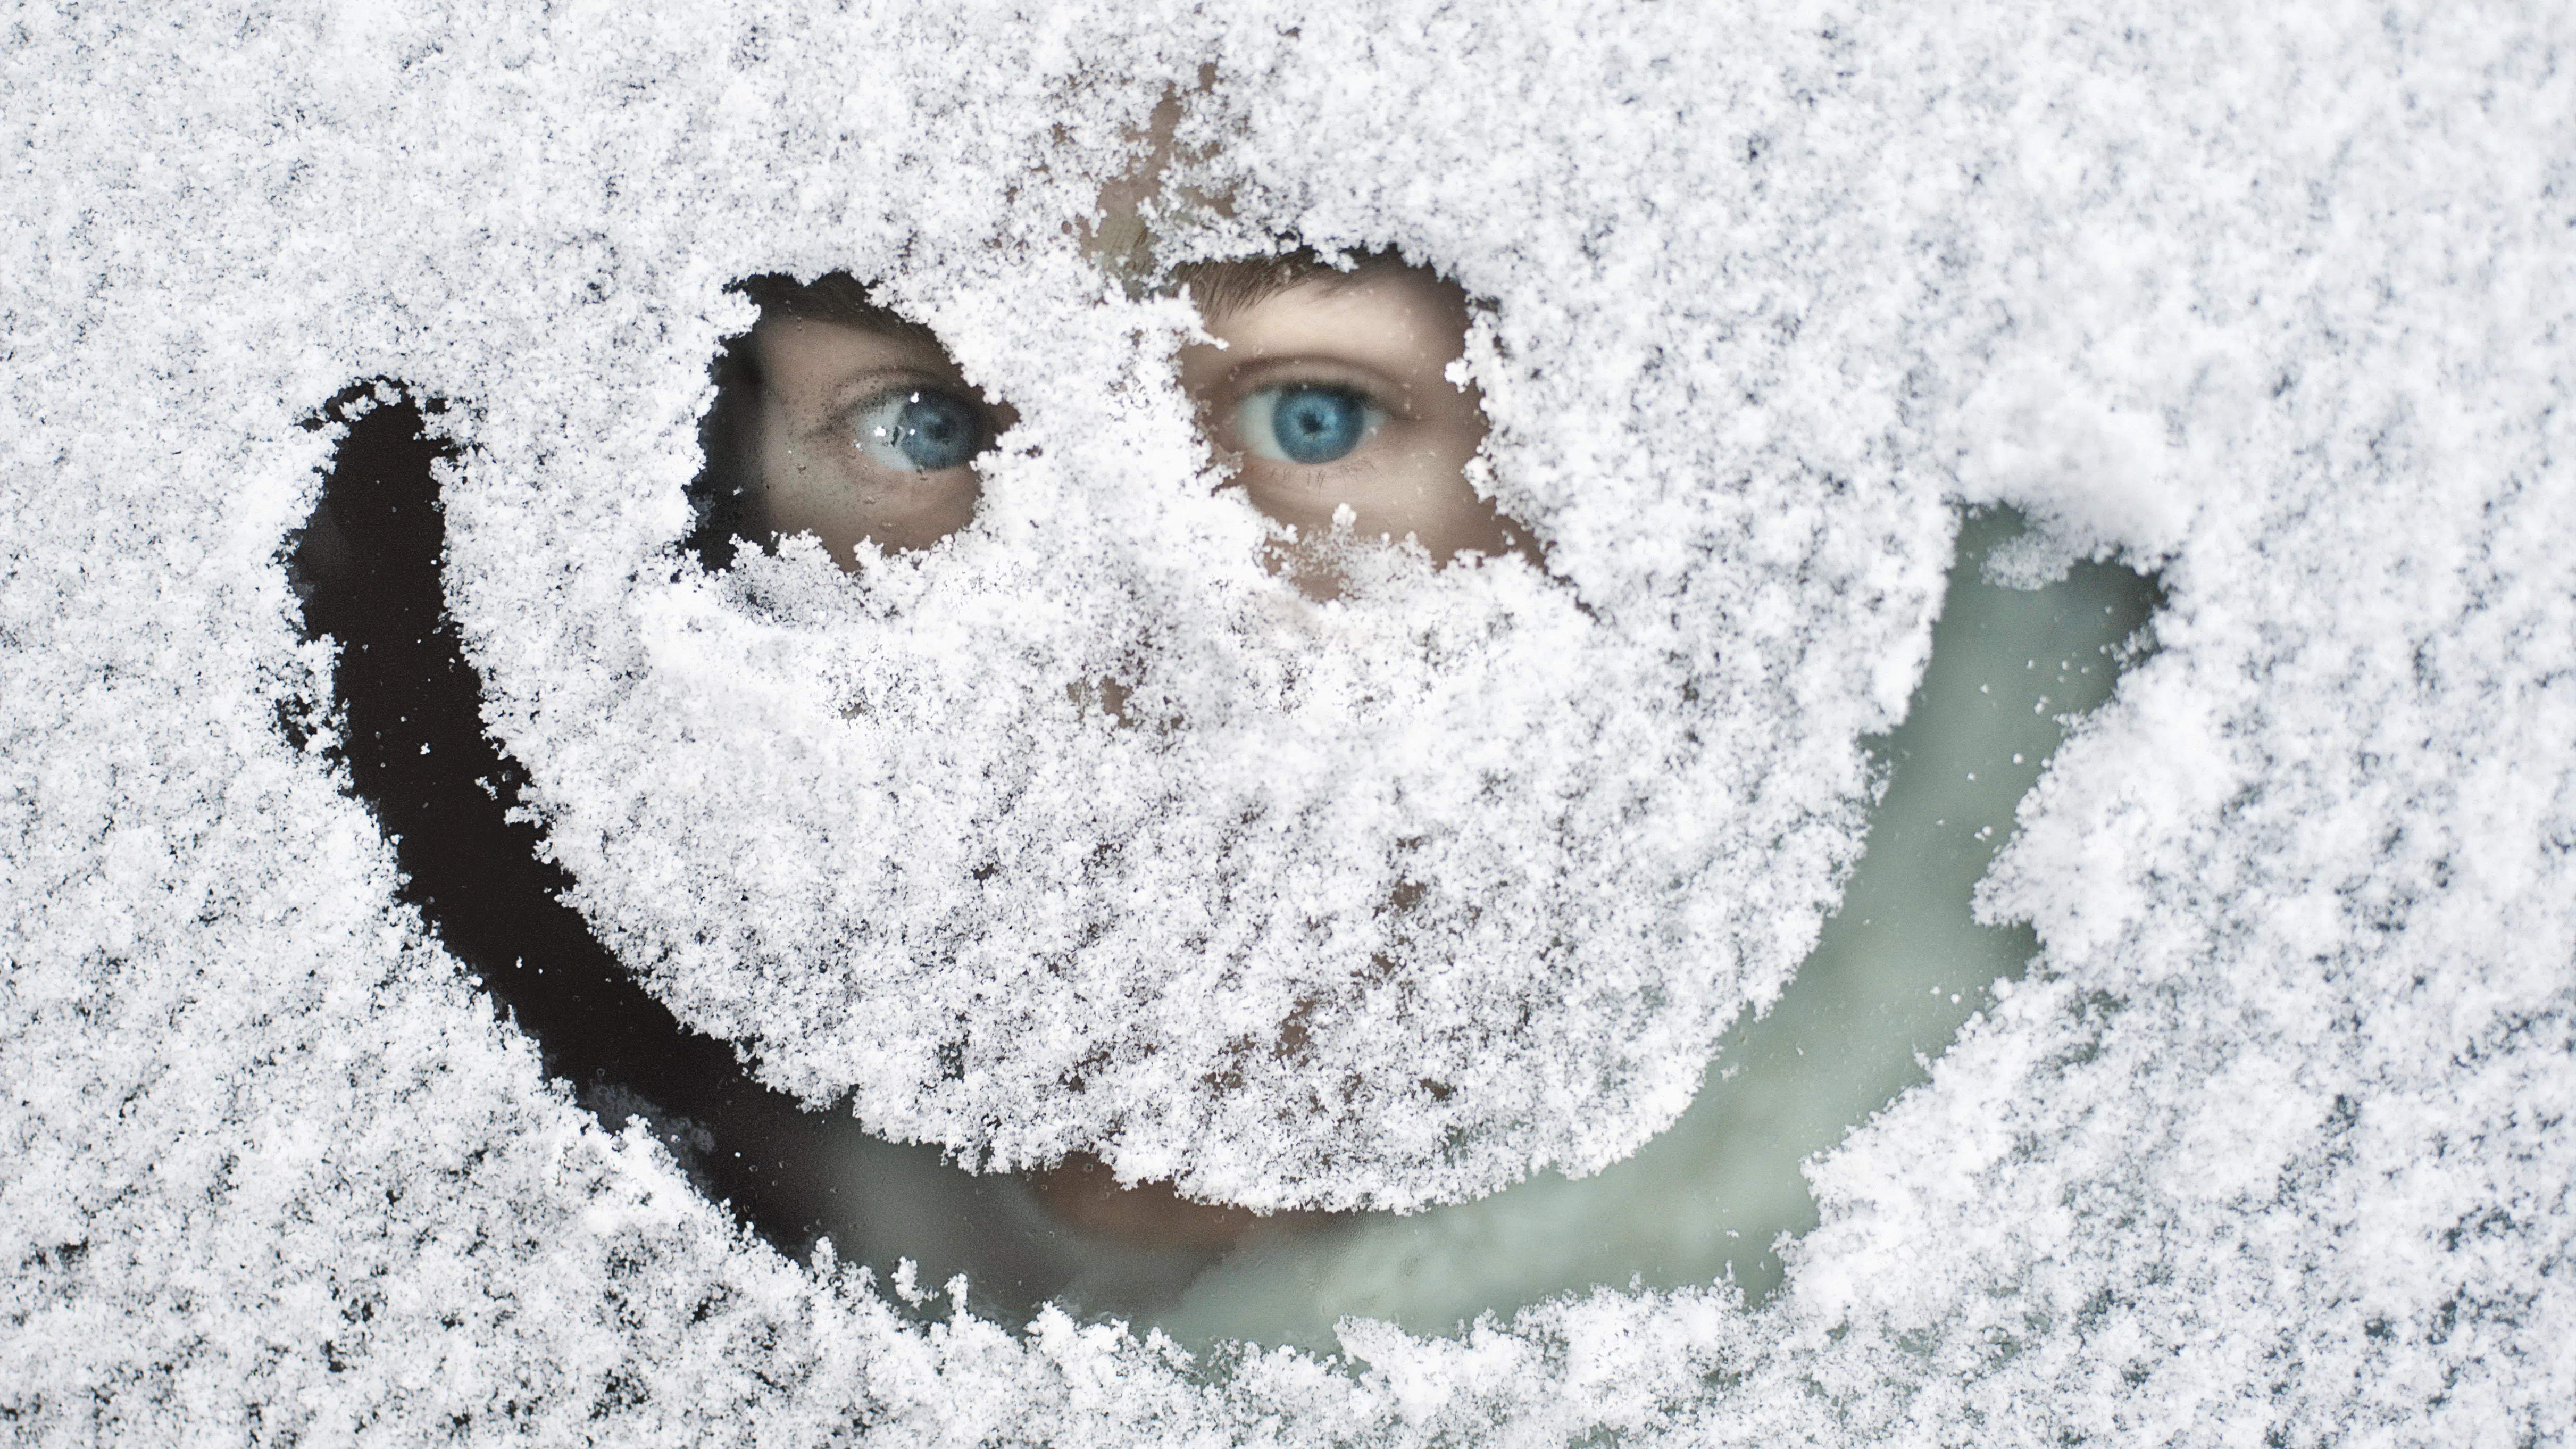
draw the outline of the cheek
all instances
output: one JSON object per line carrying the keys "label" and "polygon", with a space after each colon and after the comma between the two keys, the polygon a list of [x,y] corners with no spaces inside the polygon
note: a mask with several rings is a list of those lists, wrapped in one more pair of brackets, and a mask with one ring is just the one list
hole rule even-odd
{"label": "cheek", "polygon": [[1418,498],[1445,509],[1482,506],[1465,476],[1465,470],[1481,445],[1485,431],[1480,416],[1466,420],[1437,420],[1425,423],[1407,443],[1402,466],[1407,481]]}
{"label": "cheek", "polygon": [[752,480],[746,521],[765,544],[801,534],[814,535],[845,569],[853,565],[855,543],[869,531],[868,509],[843,472],[809,448],[771,433],[756,452],[760,464]]}
{"label": "cheek", "polygon": [[820,516],[825,493],[817,488],[817,468],[802,450],[783,443],[761,449],[761,463],[752,491],[757,519],[774,536],[806,531],[825,532],[828,520]]}

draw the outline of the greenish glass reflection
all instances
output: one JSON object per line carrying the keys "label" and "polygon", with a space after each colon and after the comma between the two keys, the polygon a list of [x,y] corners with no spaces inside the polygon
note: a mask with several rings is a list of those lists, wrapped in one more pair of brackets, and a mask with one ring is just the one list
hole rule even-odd
{"label": "greenish glass reflection", "polygon": [[1348,1314],[1387,1319],[1417,1333],[1440,1334],[1568,1292],[1734,1281],[1757,1302],[1776,1288],[1783,1269],[1773,1246],[1818,1220],[1800,1167],[1915,1083],[2002,978],[2017,978],[2036,949],[2027,926],[1980,926],[1970,916],[1973,889],[2014,829],[2014,812],[2074,719],[2108,698],[2119,669],[2140,650],[2155,598],[2153,582],[2117,565],[2078,563],[2063,580],[2027,591],[1985,581],[1988,557],[2024,532],[2019,516],[2001,511],[1965,518],[1929,663],[1902,726],[1872,746],[1888,784],[1871,817],[1864,855],[1813,952],[1770,1012],[1729,1032],[1694,1103],[1672,1127],[1629,1159],[1581,1181],[1548,1172],[1488,1198],[1408,1216],[1362,1213],[1326,1229],[1256,1238],[1228,1253],[1099,1241],[1057,1224],[1011,1176],[974,1176],[940,1162],[936,1149],[884,1143],[848,1124],[840,1152],[846,1218],[832,1233],[840,1256],[888,1273],[900,1259],[914,1262],[932,1314],[945,1310],[935,1288],[955,1272],[968,1274],[970,1307],[1002,1321],[1025,1321],[1041,1303],[1163,1330],[1192,1349],[1232,1340],[1333,1351],[1335,1321]]}
{"label": "greenish glass reflection", "polygon": [[1732,1277],[1752,1301],[1769,1295],[1782,1275],[1774,1242],[1814,1226],[1817,1212],[1799,1167],[1919,1080],[2001,978],[2017,978],[2037,948],[2027,926],[1980,926],[1971,917],[1972,890],[2013,830],[2015,810],[2074,719],[2108,698],[2120,667],[2139,650],[2154,601],[2153,582],[2115,564],[2077,564],[2064,580],[2030,591],[1985,581],[1989,553],[2023,531],[2018,515],[2000,512],[1965,519],[1929,664],[1901,727],[1872,746],[1889,783],[1872,816],[1864,856],[1812,954],[1767,1016],[1738,1023],[1725,1040],[1697,1099],[1673,1126],[1633,1157],[1585,1180],[1547,1173],[1483,1200],[1405,1217],[1364,1215],[1328,1235],[1251,1247],[1202,1275],[1178,1301],[1147,1319],[1193,1348],[1230,1338],[1331,1350],[1333,1320],[1347,1314],[1389,1319],[1416,1333],[1449,1333],[1486,1312],[1500,1317],[1556,1294],[1604,1286],[1672,1287]]}

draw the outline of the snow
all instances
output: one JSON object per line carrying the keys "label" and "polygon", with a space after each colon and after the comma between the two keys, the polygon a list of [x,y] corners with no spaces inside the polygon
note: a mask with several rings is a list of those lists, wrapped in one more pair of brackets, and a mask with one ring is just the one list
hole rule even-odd
{"label": "snow", "polygon": [[[3,1413],[33,1441],[462,1438],[1156,1442],[2563,1442],[2572,1430],[2568,1108],[2576,1095],[2576,500],[2567,473],[2576,192],[2570,22],[2545,8],[2312,5],[2274,15],[2172,7],[1133,7],[463,11],[20,12],[1,57],[10,181],[0,263],[0,779]],[[765,1081],[996,1168],[1092,1144],[1122,1170],[1258,1203],[1422,1207],[1623,1159],[1680,1114],[1721,1031],[1786,988],[1855,860],[1870,784],[1862,738],[1894,725],[1924,664],[1957,501],[2015,503],[2045,526],[2005,582],[2111,554],[2160,572],[2156,648],[2047,766],[1980,900],[2035,930],[2040,956],[1905,1096],[1807,1167],[1821,1214],[1759,1305],[1724,1282],[1566,1296],[1443,1338],[1350,1319],[1336,1359],[1255,1345],[1205,1354],[1053,1314],[1023,1333],[961,1313],[908,1318],[855,1266],[788,1260],[699,1196],[647,1132],[591,1118],[394,897],[393,856],[317,741],[290,746],[279,710],[330,692],[279,562],[334,439],[304,424],[351,381],[379,376],[453,401],[449,598],[581,908],[679,1014],[738,1043]],[[1495,496],[1545,541],[1548,568],[1403,569],[1339,606],[1294,601],[1254,563],[1259,525],[1209,483],[1168,366],[1187,314],[1109,284],[1075,240],[1164,93],[1185,95],[1178,180],[1231,201],[1159,219],[1171,257],[1298,244],[1403,251],[1489,303],[1467,362],[1488,403]],[[1025,419],[955,546],[846,581],[810,554],[703,578],[675,560],[713,350],[749,319],[729,280],[842,267],[874,280]],[[1458,884],[1376,999],[1336,972],[1373,952],[1397,842],[1421,839]],[[1147,733],[1076,720],[1065,685],[1127,668],[1190,727]],[[1209,1084],[1233,1041],[1336,989],[1311,1047]],[[1268,776],[1228,752],[1267,729],[1298,747]],[[1015,850],[1009,885],[965,894],[982,848]],[[1211,907],[1209,858],[1270,884]],[[1503,762],[1501,805],[1473,806],[1474,759]],[[1105,1053],[1117,1070],[1078,1093],[1063,1068]]]}

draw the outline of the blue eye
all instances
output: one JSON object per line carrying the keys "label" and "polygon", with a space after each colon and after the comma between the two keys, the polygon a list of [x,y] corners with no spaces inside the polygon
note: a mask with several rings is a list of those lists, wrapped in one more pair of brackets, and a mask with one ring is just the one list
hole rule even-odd
{"label": "blue eye", "polygon": [[856,445],[864,456],[877,465],[899,472],[934,472],[965,465],[983,448],[985,431],[980,408],[958,395],[921,388],[907,388],[887,393],[866,405],[858,415]]}
{"label": "blue eye", "polygon": [[1238,407],[1237,430],[1247,449],[1271,461],[1318,464],[1334,461],[1351,453],[1384,421],[1386,414],[1355,391],[1343,387],[1309,384],[1293,384],[1260,390],[1245,398]]}

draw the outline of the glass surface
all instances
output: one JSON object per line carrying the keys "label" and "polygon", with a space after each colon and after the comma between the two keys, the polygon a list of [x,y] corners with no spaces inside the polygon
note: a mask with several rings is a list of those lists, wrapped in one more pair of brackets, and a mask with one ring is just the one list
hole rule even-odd
{"label": "glass surface", "polygon": [[1971,896],[2069,722],[2108,698],[2120,668],[2144,648],[2154,583],[2114,564],[2078,564],[2060,581],[2028,591],[1986,582],[1987,559],[2023,532],[2017,516],[1999,512],[1965,519],[1927,669],[1901,727],[1873,746],[1887,785],[1872,813],[1864,855],[1812,953],[1770,1012],[1734,1026],[1684,1116],[1633,1157],[1581,1181],[1548,1172],[1483,1199],[1415,1214],[1302,1215],[1264,1221],[1229,1246],[1152,1246],[1073,1228],[1015,1175],[974,1175],[943,1161],[939,1149],[872,1138],[848,1112],[810,1112],[747,1077],[729,1046],[681,1029],[559,900],[564,878],[538,856],[533,825],[504,814],[518,779],[482,731],[476,677],[443,616],[438,573],[445,531],[432,464],[445,448],[423,439],[415,404],[375,409],[353,388],[351,433],[292,561],[310,630],[342,641],[334,678],[353,781],[397,843],[411,901],[604,1123],[647,1122],[701,1187],[785,1251],[807,1256],[827,1237],[840,1260],[867,1265],[898,1301],[934,1317],[948,1311],[947,1284],[963,1273],[969,1308],[999,1321],[1024,1322],[1044,1304],[1161,1329],[1193,1348],[1231,1339],[1332,1349],[1335,1319],[1359,1314],[1438,1334],[1563,1293],[1732,1281],[1758,1299],[1780,1281],[1776,1244],[1817,1220],[1800,1166],[1923,1077],[1926,1065],[2036,950],[2027,927],[1976,924]]}
{"label": "glass surface", "polygon": [[2001,981],[2017,978],[2037,947],[2026,925],[1980,925],[1970,915],[1973,889],[2013,830],[2015,811],[2073,720],[2108,698],[2121,667],[2142,648],[2155,585],[2117,564],[2077,563],[2061,581],[2027,591],[1985,581],[1988,554],[2023,531],[2018,516],[1999,511],[1965,519],[1929,664],[1901,727],[1873,745],[1888,785],[1871,818],[1865,854],[1812,954],[1769,1013],[1734,1027],[1688,1112],[1637,1155],[1585,1180],[1545,1173],[1488,1198],[1411,1215],[1372,1213],[1254,1234],[1230,1253],[1121,1244],[1058,1226],[1012,1177],[977,1178],[940,1164],[935,1149],[892,1145],[849,1132],[839,1182],[850,1213],[834,1234],[837,1251],[887,1270],[909,1258],[926,1286],[967,1271],[972,1304],[1017,1319],[1050,1297],[1076,1313],[1158,1327],[1194,1349],[1232,1338],[1330,1351],[1337,1317],[1362,1314],[1435,1335],[1566,1292],[1732,1281],[1757,1301],[1780,1282],[1776,1241],[1811,1228],[1817,1215],[1800,1167],[1917,1081]]}

